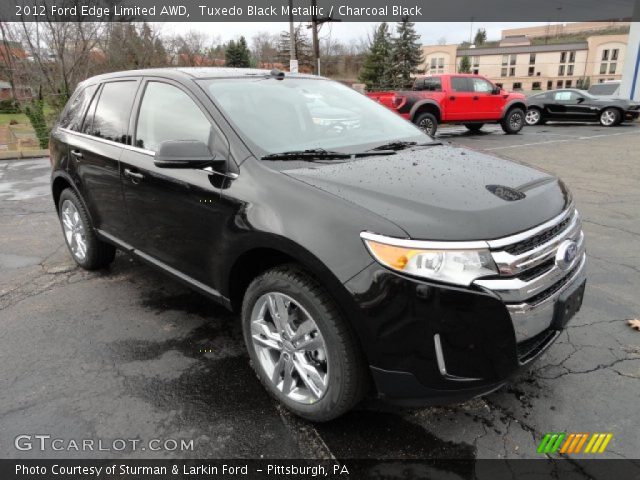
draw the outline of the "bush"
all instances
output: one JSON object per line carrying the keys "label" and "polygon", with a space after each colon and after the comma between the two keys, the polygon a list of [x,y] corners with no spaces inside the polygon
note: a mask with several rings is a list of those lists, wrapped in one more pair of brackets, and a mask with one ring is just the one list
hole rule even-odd
{"label": "bush", "polygon": [[44,101],[40,100],[34,100],[25,107],[24,111],[28,118],[37,136],[40,148],[44,149],[48,148],[50,130],[46,122],[43,110]]}
{"label": "bush", "polygon": [[0,100],[0,113],[9,114],[19,113],[20,109],[18,103],[13,99],[7,99],[3,100]]}

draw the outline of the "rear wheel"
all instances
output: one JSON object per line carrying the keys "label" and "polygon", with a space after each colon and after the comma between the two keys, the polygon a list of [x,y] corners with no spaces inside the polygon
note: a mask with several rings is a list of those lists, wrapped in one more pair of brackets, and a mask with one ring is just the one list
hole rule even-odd
{"label": "rear wheel", "polygon": [[464,124],[465,127],[472,132],[476,132],[480,131],[484,124],[482,123],[472,123],[468,124]]}
{"label": "rear wheel", "polygon": [[257,277],[247,289],[242,305],[242,322],[244,336],[253,368],[261,382],[269,392],[295,414],[313,421],[325,421],[333,419],[349,410],[362,398],[366,379],[364,363],[353,334],[333,301],[319,284],[300,268],[292,265],[275,268]]}
{"label": "rear wheel", "polygon": [[511,108],[507,113],[501,121],[501,126],[504,132],[508,134],[516,134],[523,128],[524,124],[525,115],[524,111],[520,108]]}
{"label": "rear wheel", "polygon": [[432,137],[435,136],[438,126],[438,122],[435,116],[431,113],[427,112],[423,112],[415,118],[414,122],[419,128]]}
{"label": "rear wheel", "polygon": [[543,123],[542,112],[537,108],[529,108],[526,113],[525,120],[526,124],[530,126],[542,124]]}
{"label": "rear wheel", "polygon": [[61,193],[59,200],[59,216],[66,243],[75,262],[84,269],[93,270],[108,266],[115,259],[115,247],[98,239],[95,233],[88,215],[82,202],[74,191],[68,188]]}
{"label": "rear wheel", "polygon": [[608,108],[601,112],[600,117],[600,121],[601,125],[608,127],[618,125],[621,121],[621,117],[620,113],[617,109],[613,108]]}

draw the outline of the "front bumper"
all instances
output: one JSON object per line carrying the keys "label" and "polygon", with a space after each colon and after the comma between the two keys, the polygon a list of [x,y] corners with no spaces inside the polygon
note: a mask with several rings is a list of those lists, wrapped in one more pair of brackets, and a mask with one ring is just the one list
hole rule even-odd
{"label": "front bumper", "polygon": [[[583,237],[576,213],[566,212],[552,222],[537,229],[535,239],[542,242],[523,252],[506,255],[505,245],[497,245],[493,258],[506,261],[498,264],[504,276],[486,283],[478,281],[468,288],[449,286],[401,276],[374,263],[345,284],[356,304],[351,316],[370,364],[371,373],[380,396],[395,403],[410,405],[442,404],[461,401],[499,389],[510,377],[540,356],[556,339],[569,320],[580,308],[586,281],[586,260]],[[562,275],[548,265],[561,244],[568,240],[576,241],[578,254]],[[541,284],[538,278],[547,278],[552,284]],[[518,275],[527,279],[523,284]],[[527,300],[515,302],[519,297]],[[535,278],[530,277],[532,271],[536,274]]]}

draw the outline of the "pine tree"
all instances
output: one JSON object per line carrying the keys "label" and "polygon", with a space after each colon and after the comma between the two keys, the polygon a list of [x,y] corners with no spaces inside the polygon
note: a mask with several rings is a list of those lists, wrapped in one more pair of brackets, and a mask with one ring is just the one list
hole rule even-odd
{"label": "pine tree", "polygon": [[[313,58],[311,44],[305,30],[302,30],[302,25],[297,25],[294,32],[295,57],[298,61],[299,71],[305,71],[309,72],[313,70]],[[290,36],[289,31],[283,31],[281,34],[277,44],[277,52],[276,59],[280,63],[288,67],[290,58]]]}
{"label": "pine tree", "polygon": [[241,36],[238,43],[236,47],[237,49],[237,67],[248,68],[251,64],[251,57],[250,52],[248,48],[246,40],[244,36]]}
{"label": "pine tree", "polygon": [[419,42],[420,37],[415,30],[415,24],[409,21],[409,17],[405,17],[396,25],[397,37],[393,39],[393,45],[391,59],[391,83],[393,88],[407,88],[411,86],[412,82],[412,75],[418,73],[418,68],[423,62],[423,55],[422,48]]}
{"label": "pine tree", "polygon": [[366,55],[361,69],[359,75],[359,80],[365,84],[368,91],[372,90],[388,88],[390,79],[390,65],[392,45],[389,29],[387,23],[382,23],[375,30],[369,51]]}
{"label": "pine tree", "polygon": [[487,34],[485,29],[483,28],[479,28],[481,29],[478,29],[474,38],[474,42],[475,46],[481,46],[486,42],[487,38]]}
{"label": "pine tree", "polygon": [[471,63],[469,58],[466,54],[461,58],[459,66],[458,73],[471,73]]}
{"label": "pine tree", "polygon": [[240,47],[234,40],[230,40],[225,50],[225,65],[228,67],[236,67],[240,66],[241,61],[240,56],[241,56]]}

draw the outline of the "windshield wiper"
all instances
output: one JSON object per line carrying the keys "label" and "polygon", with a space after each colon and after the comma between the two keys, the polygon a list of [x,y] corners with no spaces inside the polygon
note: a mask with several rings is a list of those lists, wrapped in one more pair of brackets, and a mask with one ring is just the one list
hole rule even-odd
{"label": "windshield wiper", "polygon": [[376,151],[385,150],[389,150],[396,151],[415,146],[429,146],[442,145],[442,143],[438,141],[434,141],[426,143],[418,143],[414,141],[393,141],[373,148],[370,150]]}
{"label": "windshield wiper", "polygon": [[268,154],[260,158],[263,160],[294,160],[298,159],[311,160],[320,160],[343,159],[351,158],[352,155],[345,153],[335,151],[331,151],[320,148],[314,148],[316,149],[297,150]]}
{"label": "windshield wiper", "polygon": [[320,148],[315,148],[313,149],[288,151],[277,153],[268,154],[260,158],[263,160],[307,160],[311,161],[318,160],[340,160],[360,158],[364,157],[388,155],[396,152],[389,152],[389,150],[381,151],[370,151],[351,153],[346,153],[327,150]]}

